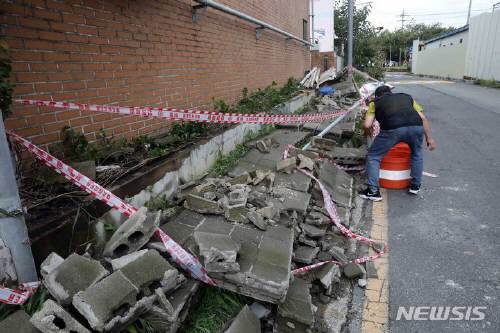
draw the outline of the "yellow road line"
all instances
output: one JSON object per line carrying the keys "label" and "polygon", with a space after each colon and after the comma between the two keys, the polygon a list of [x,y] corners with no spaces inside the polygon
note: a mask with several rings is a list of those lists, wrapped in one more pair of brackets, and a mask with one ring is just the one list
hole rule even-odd
{"label": "yellow road line", "polygon": [[[384,256],[375,260],[374,264],[377,271],[378,278],[369,278],[365,293],[365,298],[363,311],[362,328],[362,333],[380,333],[388,331],[388,300],[389,276],[388,272],[389,258],[387,253]],[[387,196],[387,191],[381,188],[381,194],[385,197],[383,201],[373,203],[373,223],[370,234],[372,239],[383,242],[388,242]],[[370,249],[371,255],[374,249]]]}

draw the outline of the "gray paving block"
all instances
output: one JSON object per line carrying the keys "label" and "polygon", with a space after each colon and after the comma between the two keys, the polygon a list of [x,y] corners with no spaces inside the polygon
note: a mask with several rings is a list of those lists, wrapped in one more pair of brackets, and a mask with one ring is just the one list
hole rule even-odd
{"label": "gray paving block", "polygon": [[200,255],[203,259],[204,266],[208,272],[238,272],[240,269],[239,265],[236,261],[238,253],[241,247],[241,245],[233,240],[230,236],[226,235],[196,231],[194,234],[194,238],[199,248]]}
{"label": "gray paving block", "polygon": [[319,252],[319,248],[317,247],[303,246],[298,246],[294,252],[293,259],[296,262],[306,264],[311,264],[318,254]]}
{"label": "gray paving block", "polygon": [[58,304],[48,298],[44,303],[41,309],[33,315],[30,321],[34,326],[44,333],[89,333],[91,332],[76,320]]}
{"label": "gray paving block", "polygon": [[148,212],[146,207],[141,207],[138,211],[126,220],[115,232],[107,243],[103,253],[105,257],[114,258],[128,254],[139,249],[149,241],[159,224],[161,211],[153,212]]}
{"label": "gray paving block", "polygon": [[261,333],[261,325],[260,321],[255,314],[251,311],[246,304],[243,308],[234,319],[229,327],[224,333]]}
{"label": "gray paving block", "polygon": [[274,205],[282,210],[293,210],[305,214],[311,198],[311,194],[298,191],[283,187],[274,186],[273,193],[285,199],[283,202],[275,198],[271,199]]}
{"label": "gray paving block", "polygon": [[64,305],[71,303],[73,297],[77,292],[82,291],[100,280],[109,274],[109,273],[98,261],[76,254],[72,254],[67,258],[47,275],[43,282],[50,294],[60,303]]}
{"label": "gray paving block", "polygon": [[178,271],[173,267],[155,250],[147,250],[130,262],[122,267],[120,270],[126,278],[145,294],[152,294],[155,290],[145,290],[155,283],[161,282],[161,286],[168,286],[168,289],[172,289],[177,285],[178,277]]}
{"label": "gray paving block", "polygon": [[282,173],[277,173],[275,179],[274,186],[287,188],[303,192],[307,192],[311,183],[312,179],[300,172],[295,172],[290,174]]}
{"label": "gray paving block", "polygon": [[11,333],[9,332],[16,333],[37,333],[42,332],[36,328],[30,321],[30,316],[23,310],[18,310],[10,315],[2,321],[0,321],[0,332]]}
{"label": "gray paving block", "polygon": [[109,320],[118,315],[124,313],[137,302],[136,298],[140,290],[131,283],[120,270],[115,272],[89,288],[76,294],[73,298],[73,305],[87,320],[92,328],[97,330],[102,331]]}
{"label": "gray paving block", "polygon": [[314,312],[311,295],[309,290],[310,286],[306,280],[299,278],[294,278],[294,281],[291,283],[284,302],[278,306],[278,312],[281,316],[295,320],[306,325],[312,325],[314,322]]}

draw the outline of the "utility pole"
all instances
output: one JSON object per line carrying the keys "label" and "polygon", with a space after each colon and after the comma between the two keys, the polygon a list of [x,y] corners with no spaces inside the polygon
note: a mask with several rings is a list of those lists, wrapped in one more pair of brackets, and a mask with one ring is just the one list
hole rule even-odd
{"label": "utility pole", "polygon": [[0,112],[0,182],[1,186],[0,197],[0,237],[3,241],[5,245],[10,251],[17,275],[17,283],[34,282],[38,280],[28,234],[23,214],[15,176],[14,169],[3,123],[1,111]]}
{"label": "utility pole", "polygon": [[471,14],[472,0],[469,0],[468,14],[467,19],[466,25],[470,24],[469,23]]}
{"label": "utility pole", "polygon": [[353,54],[353,17],[354,13],[353,2],[355,0],[348,0],[348,60],[347,64],[348,70],[348,75],[350,79],[352,76]]}

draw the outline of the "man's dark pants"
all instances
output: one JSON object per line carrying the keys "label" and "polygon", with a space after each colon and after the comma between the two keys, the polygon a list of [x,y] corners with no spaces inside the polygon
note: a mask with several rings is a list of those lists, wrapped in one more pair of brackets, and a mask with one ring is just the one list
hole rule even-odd
{"label": "man's dark pants", "polygon": [[377,191],[379,188],[379,181],[380,165],[381,161],[391,148],[400,142],[405,142],[410,146],[411,152],[411,184],[413,185],[420,186],[423,172],[423,145],[424,131],[422,126],[408,126],[389,130],[381,130],[379,134],[375,139],[368,152],[367,161],[368,187],[373,191]]}

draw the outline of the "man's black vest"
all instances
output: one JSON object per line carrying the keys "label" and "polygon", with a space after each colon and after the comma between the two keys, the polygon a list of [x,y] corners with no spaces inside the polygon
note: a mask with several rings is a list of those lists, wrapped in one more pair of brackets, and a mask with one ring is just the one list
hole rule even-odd
{"label": "man's black vest", "polygon": [[422,119],[414,108],[413,105],[413,99],[410,95],[402,93],[397,93],[395,94],[386,94],[375,100],[375,116],[382,130],[389,130],[401,127],[410,126],[422,126]]}

